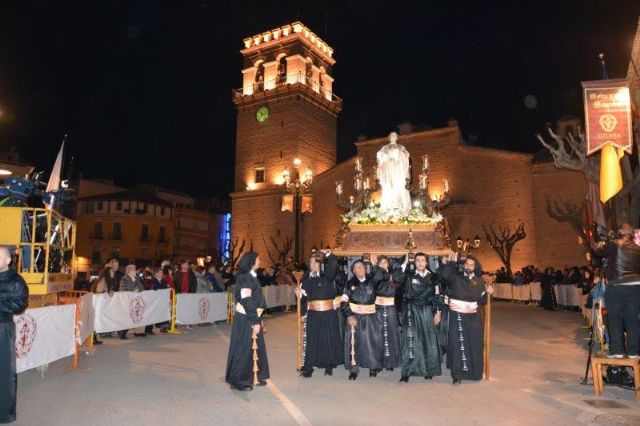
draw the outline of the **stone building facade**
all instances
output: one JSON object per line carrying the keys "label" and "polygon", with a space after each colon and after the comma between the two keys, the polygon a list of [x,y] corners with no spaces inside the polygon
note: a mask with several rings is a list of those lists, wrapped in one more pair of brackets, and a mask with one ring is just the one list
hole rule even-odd
{"label": "stone building facade", "polygon": [[[334,64],[332,49],[300,23],[296,23],[245,39],[243,87],[235,91],[233,99],[238,111],[236,151],[235,187],[232,195],[232,239],[244,240],[266,259],[269,236],[276,239],[293,236],[294,216],[283,209],[286,192],[282,185],[282,171],[290,167],[295,157],[301,159],[301,172],[309,168],[314,176],[310,195],[313,210],[302,217],[302,253],[308,253],[312,247],[333,246],[340,226],[341,209],[336,204],[335,181],[343,181],[347,199],[353,189],[353,158],[336,165],[336,120],[343,102],[331,92],[331,68]],[[534,161],[534,155],[467,145],[455,120],[451,120],[446,127],[431,129],[414,128],[408,123],[401,124],[398,142],[406,147],[414,160],[428,153],[430,165],[430,197],[436,197],[442,193],[443,179],[449,180],[451,204],[444,211],[450,224],[452,237],[472,238],[477,234],[484,240],[483,225],[516,225],[523,222],[528,236],[514,247],[512,266],[518,268],[528,264],[561,267],[583,264],[584,260],[576,238],[568,225],[555,222],[546,215],[544,193],[581,203],[586,189],[582,173],[556,169],[551,161]],[[364,161],[365,172],[373,182],[376,153],[388,140],[384,137],[355,142],[357,153]],[[487,270],[501,266],[499,259],[485,241],[477,252]],[[413,179],[417,179],[418,169],[414,166]]]}

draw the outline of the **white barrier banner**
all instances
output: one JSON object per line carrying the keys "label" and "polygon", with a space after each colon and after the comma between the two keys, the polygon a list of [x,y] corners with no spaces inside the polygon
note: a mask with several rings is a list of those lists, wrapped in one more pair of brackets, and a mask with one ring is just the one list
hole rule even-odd
{"label": "white barrier banner", "polygon": [[270,308],[287,305],[296,305],[295,296],[295,286],[291,285],[279,285],[277,286],[266,286],[262,288],[265,298],[267,308]]}
{"label": "white barrier banner", "polygon": [[227,316],[227,293],[194,293],[190,294],[177,294],[176,317],[176,323],[186,325],[209,323],[226,320]]}
{"label": "white barrier banner", "polygon": [[93,302],[94,295],[91,293],[81,296],[79,305],[80,315],[78,326],[78,344],[82,345],[85,340],[90,337],[93,332],[94,328],[95,312]]}
{"label": "white barrier banner", "polygon": [[107,294],[94,295],[95,320],[95,332],[104,333],[135,328],[170,320],[170,290],[165,289],[156,291],[152,290],[140,292],[115,292],[111,297]]}
{"label": "white barrier banner", "polygon": [[76,310],[76,304],[54,306],[27,310],[22,315],[14,316],[14,322],[16,326],[16,365],[18,373],[50,363],[57,360],[74,354],[75,349],[74,342],[74,334]]}

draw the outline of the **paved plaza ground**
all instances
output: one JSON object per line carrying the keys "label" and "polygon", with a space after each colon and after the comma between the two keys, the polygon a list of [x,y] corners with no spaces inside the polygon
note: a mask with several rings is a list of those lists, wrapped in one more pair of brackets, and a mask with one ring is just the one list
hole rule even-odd
{"label": "paved plaza ground", "polygon": [[343,369],[339,368],[332,377],[325,377],[318,370],[312,379],[301,379],[295,370],[296,349],[295,314],[275,314],[266,320],[268,331],[266,338],[272,378],[267,387],[244,393],[231,390],[224,380],[230,326],[223,324],[194,328],[181,335],[159,335],[126,340],[108,339],[90,355],[82,355],[79,366],[89,368],[84,372],[64,371],[61,367],[70,364],[70,358],[51,364],[46,372],[32,370],[19,375],[18,425],[129,425],[197,425],[266,424],[274,425],[387,424],[508,425],[640,424],[640,403],[635,402],[632,391],[607,386],[602,397],[594,397],[592,387],[579,384],[585,367],[587,330],[581,327],[583,321],[577,312],[548,312],[535,307],[497,301],[493,306],[492,380],[453,387],[447,374],[430,381],[414,378],[407,384],[398,384],[399,372],[384,372],[373,380],[365,374],[355,382],[349,382]]}

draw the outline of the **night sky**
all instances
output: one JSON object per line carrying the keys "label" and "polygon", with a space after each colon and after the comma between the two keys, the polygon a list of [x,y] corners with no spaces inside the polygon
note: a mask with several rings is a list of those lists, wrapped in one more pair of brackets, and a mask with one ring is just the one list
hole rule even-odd
{"label": "night sky", "polygon": [[73,2],[47,0],[3,3],[0,25],[0,151],[16,145],[25,160],[49,172],[63,135],[69,133],[69,154],[75,157],[74,174],[111,179],[124,186],[147,182],[204,196],[226,196],[232,187],[236,112],[231,101],[231,90],[241,86],[241,39],[299,19],[335,49],[334,92],[345,100],[338,122],[338,160],[354,154],[353,142],[358,135],[383,136],[403,121],[440,127],[450,118],[457,118],[465,135],[477,135],[477,145],[529,152],[541,149],[532,135],[566,113],[582,117],[580,81],[600,78],[597,54],[604,51],[612,78],[625,77],[631,45],[640,11],[640,1],[530,1],[493,2],[442,1],[386,2],[232,1],[88,0]]}

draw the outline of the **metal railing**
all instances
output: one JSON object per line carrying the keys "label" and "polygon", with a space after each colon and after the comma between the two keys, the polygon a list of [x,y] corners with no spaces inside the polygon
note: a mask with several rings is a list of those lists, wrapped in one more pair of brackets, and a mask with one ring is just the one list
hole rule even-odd
{"label": "metal railing", "polygon": [[330,102],[342,102],[342,99],[335,95],[333,92],[326,90],[320,82],[314,80],[310,77],[306,76],[301,73],[296,73],[292,74],[288,74],[286,76],[279,76],[272,80],[254,82],[252,88],[252,93],[248,94],[245,94],[244,87],[232,90],[232,96],[234,100],[247,96],[251,96],[257,93],[267,92],[271,90],[287,86],[288,85],[301,84],[308,87],[313,91],[317,93]]}

